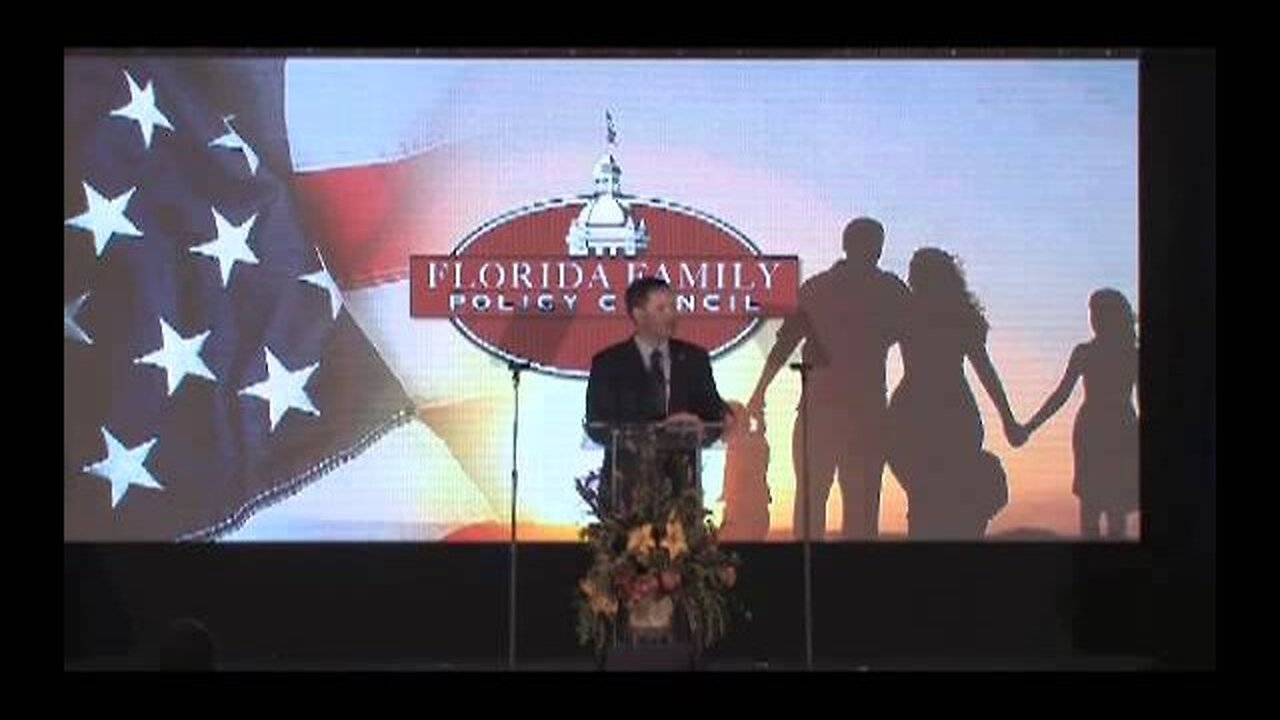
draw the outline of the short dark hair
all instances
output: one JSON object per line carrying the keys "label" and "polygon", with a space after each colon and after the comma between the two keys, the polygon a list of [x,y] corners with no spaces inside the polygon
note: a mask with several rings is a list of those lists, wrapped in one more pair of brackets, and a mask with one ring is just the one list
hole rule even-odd
{"label": "short dark hair", "polygon": [[862,260],[868,265],[874,265],[879,262],[883,249],[885,234],[884,226],[874,218],[860,217],[849,222],[843,233],[843,248],[847,256],[853,259]]}
{"label": "short dark hair", "polygon": [[633,281],[626,289],[625,300],[628,316],[631,317],[635,308],[645,303],[650,294],[659,290],[671,290],[670,284],[661,278],[653,276],[643,276]]}

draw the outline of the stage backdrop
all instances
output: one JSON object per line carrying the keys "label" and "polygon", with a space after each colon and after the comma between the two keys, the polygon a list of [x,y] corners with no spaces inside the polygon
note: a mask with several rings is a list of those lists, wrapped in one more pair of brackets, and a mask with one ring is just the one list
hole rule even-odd
{"label": "stage backdrop", "polygon": [[[958,257],[989,324],[987,347],[1018,419],[1026,422],[1058,384],[1077,345],[1093,338],[1088,302],[1095,290],[1113,287],[1135,304],[1138,290],[1137,61],[584,60],[151,57],[72,54],[64,59],[64,539],[69,540],[505,540],[510,496],[514,394],[509,361],[530,363],[520,382],[519,511],[523,540],[572,540],[587,517],[573,484],[602,458],[581,430],[591,353],[629,335],[621,291],[637,275],[660,274],[677,287],[681,336],[709,348],[718,390],[729,401],[747,402],[786,317],[844,300],[800,284],[841,266],[843,230],[853,218],[872,217],[886,229],[881,268],[905,281],[914,251],[937,246]],[[1010,497],[987,531],[990,539],[1081,538],[1072,435],[1084,387],[1021,448],[1012,449],[971,365],[964,369],[985,426],[985,447],[1003,462]],[[797,497],[792,436],[801,382],[785,367],[767,390],[764,433],[737,450],[744,469],[726,494],[727,445],[721,442],[703,454],[707,505],[723,520],[726,500],[768,511],[770,540],[790,540]],[[891,469],[885,469],[879,514],[882,539],[904,537],[908,499]],[[843,498],[837,481],[826,509],[830,539],[840,538]],[[886,359],[890,393],[903,375],[896,345]],[[1126,538],[1138,537],[1138,514],[1130,513]]]}

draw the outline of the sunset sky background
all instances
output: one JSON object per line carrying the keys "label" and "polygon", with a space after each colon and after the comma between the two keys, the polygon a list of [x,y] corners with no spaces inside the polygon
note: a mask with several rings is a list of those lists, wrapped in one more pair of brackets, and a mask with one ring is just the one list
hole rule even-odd
{"label": "sunset sky background", "polygon": [[[1136,305],[1138,289],[1138,126],[1136,61],[878,61],[350,60],[290,59],[286,67],[286,114],[294,170],[304,176],[391,165],[410,181],[389,212],[406,231],[387,236],[393,261],[374,280],[335,268],[349,310],[416,401],[434,439],[405,444],[395,482],[342,485],[340,480],[303,493],[290,521],[332,528],[335,537],[374,537],[380,524],[427,523],[456,540],[490,538],[506,517],[510,472],[511,381],[504,364],[475,347],[447,321],[410,319],[406,278],[409,253],[446,254],[472,229],[499,214],[539,200],[589,192],[593,165],[605,149],[604,109],[616,118],[623,191],[687,204],[725,220],[769,254],[798,254],[804,279],[825,269],[841,256],[841,230],[852,217],[872,216],[888,230],[882,267],[904,277],[913,250],[937,245],[959,255],[990,322],[989,350],[1020,420],[1028,419],[1060,379],[1073,346],[1090,338],[1086,299],[1096,288],[1116,287]],[[570,538],[587,514],[573,490],[573,479],[598,465],[601,451],[585,443],[581,428],[586,381],[528,373],[521,386],[520,510],[526,539]],[[1009,476],[1011,502],[993,523],[992,534],[1031,528],[1078,536],[1077,502],[1072,493],[1071,427],[1084,389],[1020,451],[1007,446],[992,407],[970,369],[987,430],[986,446],[1002,458]],[[772,526],[786,534],[795,497],[790,438],[800,381],[784,369],[767,396]],[[722,396],[746,402],[781,321],[768,321],[749,340],[712,363]],[[905,497],[887,470],[880,527],[889,535],[905,532]],[[724,451],[715,447],[704,454],[707,500],[720,496]],[[271,513],[245,527],[239,539],[260,538]],[[839,491],[834,488],[828,526],[840,528]],[[888,363],[891,389],[902,373],[896,348]]]}

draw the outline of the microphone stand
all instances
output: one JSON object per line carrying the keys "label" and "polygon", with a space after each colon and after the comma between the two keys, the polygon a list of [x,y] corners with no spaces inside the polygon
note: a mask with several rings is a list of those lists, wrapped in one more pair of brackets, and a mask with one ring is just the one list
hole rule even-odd
{"label": "microphone stand", "polygon": [[790,369],[799,371],[802,387],[800,413],[802,432],[802,469],[800,481],[802,492],[803,516],[803,551],[805,661],[807,670],[813,670],[812,576],[811,545],[811,506],[809,468],[809,443],[808,392],[807,387],[808,371],[813,367],[811,363],[803,362],[794,362],[789,365]]}
{"label": "microphone stand", "polygon": [[519,423],[519,393],[520,373],[532,366],[527,362],[519,362],[514,361],[507,363],[512,375],[514,406],[512,437],[511,493],[509,571],[508,670],[516,670],[517,609],[517,508],[518,474],[517,455]]}

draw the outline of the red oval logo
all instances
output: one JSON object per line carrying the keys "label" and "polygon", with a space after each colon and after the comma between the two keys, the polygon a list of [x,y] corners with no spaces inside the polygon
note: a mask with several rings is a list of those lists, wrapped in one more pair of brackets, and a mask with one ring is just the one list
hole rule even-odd
{"label": "red oval logo", "polygon": [[633,327],[623,300],[627,284],[643,274],[664,277],[673,287],[680,320],[676,336],[706,348],[714,358],[744,340],[764,317],[789,314],[797,304],[798,260],[793,256],[765,256],[740,232],[717,218],[678,203],[599,192],[591,196],[537,203],[497,217],[468,234],[450,256],[414,256],[411,260],[411,314],[415,317],[447,317],[474,343],[500,359],[528,363],[540,372],[585,378],[594,353],[629,336]]}

